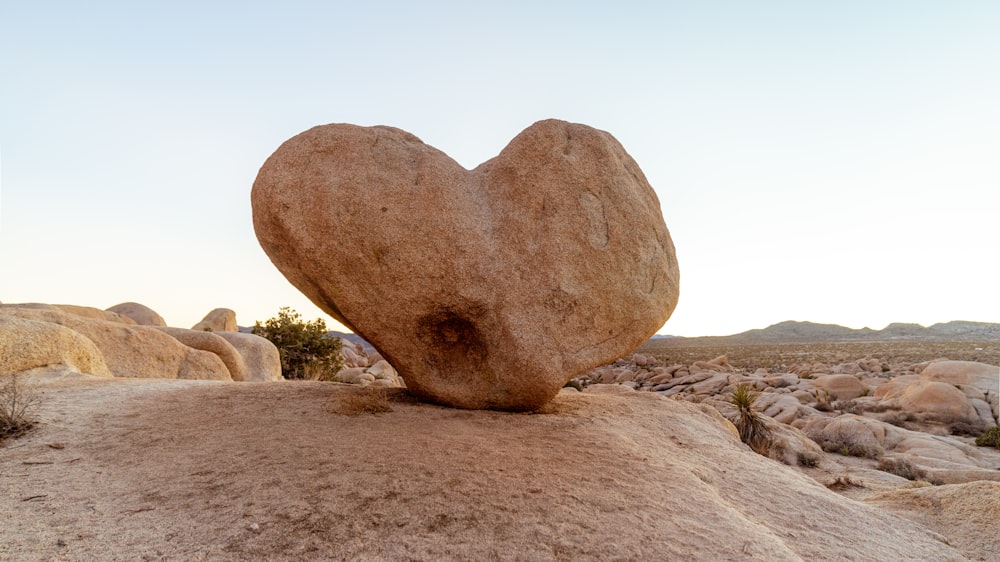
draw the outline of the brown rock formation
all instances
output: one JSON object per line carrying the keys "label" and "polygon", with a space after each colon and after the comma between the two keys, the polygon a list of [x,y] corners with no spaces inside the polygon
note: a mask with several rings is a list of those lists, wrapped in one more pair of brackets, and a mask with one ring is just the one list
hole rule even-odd
{"label": "brown rock formation", "polygon": [[140,325],[155,326],[165,327],[167,325],[164,319],[158,313],[146,306],[139,303],[131,302],[125,302],[106,309],[106,311],[116,313],[132,319],[136,323]]}
{"label": "brown rock formation", "polygon": [[671,314],[678,298],[679,274],[671,238],[663,222],[657,198],[634,161],[610,134],[582,125],[552,120],[538,122],[521,133],[497,156],[469,172],[441,152],[400,129],[337,124],[315,127],[285,142],[263,165],[252,189],[254,223],[259,242],[280,271],[312,301],[374,345],[400,372],[412,392],[442,403],[468,408],[535,409],[551,399],[569,378],[628,353],[655,332]]}

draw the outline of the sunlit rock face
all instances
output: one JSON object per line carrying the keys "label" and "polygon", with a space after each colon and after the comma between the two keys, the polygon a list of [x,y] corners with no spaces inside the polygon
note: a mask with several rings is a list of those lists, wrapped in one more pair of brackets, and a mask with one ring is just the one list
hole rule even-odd
{"label": "sunlit rock face", "polygon": [[610,134],[584,125],[548,120],[534,124],[515,137],[499,155],[470,171],[410,133],[394,128],[335,124],[315,127],[286,141],[262,166],[252,189],[253,223],[261,245],[279,270],[318,306],[371,343],[399,371],[411,392],[441,404],[478,409],[531,410],[548,402],[571,377],[621,356],[642,343],[666,321],[678,301],[679,272],[672,242],[656,196],[636,163]]}

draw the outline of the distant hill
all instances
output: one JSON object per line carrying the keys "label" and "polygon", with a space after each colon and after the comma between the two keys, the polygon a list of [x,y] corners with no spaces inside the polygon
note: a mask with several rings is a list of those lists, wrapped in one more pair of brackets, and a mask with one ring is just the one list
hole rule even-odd
{"label": "distant hill", "polygon": [[700,341],[737,344],[791,343],[842,342],[924,341],[1000,341],[1000,324],[979,322],[957,321],[935,324],[929,327],[908,323],[893,323],[880,330],[874,330],[870,328],[853,329],[838,325],[795,321],[786,321],[761,329],[755,329],[733,335],[690,338],[678,338],[688,341]]}
{"label": "distant hill", "polygon": [[[337,331],[330,331],[326,332],[326,337],[339,337],[351,342],[362,344],[366,353],[371,353],[375,351],[374,347],[370,343],[353,333],[347,332],[348,333]],[[247,327],[239,326],[238,331],[245,333],[252,333],[252,327]]]}
{"label": "distant hill", "polygon": [[371,353],[375,351],[374,347],[368,342],[356,334],[348,332],[348,333],[337,331],[329,331],[325,334],[329,337],[339,337],[354,343],[360,343],[364,348],[366,353]]}

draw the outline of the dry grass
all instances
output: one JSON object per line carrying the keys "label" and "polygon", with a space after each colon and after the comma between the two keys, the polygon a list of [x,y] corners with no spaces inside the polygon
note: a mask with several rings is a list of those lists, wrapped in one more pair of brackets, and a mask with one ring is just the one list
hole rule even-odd
{"label": "dry grass", "polygon": [[337,381],[336,372],[327,366],[320,362],[313,362],[303,365],[303,380],[320,381]]}
{"label": "dry grass", "polygon": [[343,415],[356,415],[385,413],[393,411],[390,403],[388,391],[384,388],[378,387],[368,387],[357,389],[353,392],[340,397],[335,407],[337,413]]}
{"label": "dry grass", "polygon": [[879,461],[876,469],[905,478],[912,481],[918,481],[925,480],[927,474],[923,470],[917,467],[907,460],[900,458],[884,458]]}
{"label": "dry grass", "polygon": [[830,482],[824,484],[830,490],[839,492],[851,488],[865,488],[863,482],[854,480],[847,476],[840,476]]}
{"label": "dry grass", "polygon": [[25,388],[18,375],[10,375],[0,387],[0,442],[7,438],[13,438],[22,435],[34,426],[35,422],[32,416],[32,412],[37,405],[39,400],[37,395],[29,389]]}

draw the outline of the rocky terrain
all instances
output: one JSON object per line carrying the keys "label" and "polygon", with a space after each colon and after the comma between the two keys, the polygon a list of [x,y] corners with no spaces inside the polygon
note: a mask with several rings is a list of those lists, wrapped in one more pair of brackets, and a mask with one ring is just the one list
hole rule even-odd
{"label": "rocky terrain", "polygon": [[[211,332],[162,327],[155,313],[132,305],[107,311],[64,305],[0,305],[0,380],[15,374],[40,397],[37,428],[0,446],[0,558],[13,560],[166,559],[255,560],[328,559],[443,559],[546,560],[669,559],[828,560],[994,560],[996,523],[1000,520],[1000,450],[974,446],[973,436],[996,424],[1000,369],[996,365],[886,352],[883,357],[842,358],[854,348],[840,348],[828,362],[798,351],[760,368],[777,344],[738,348],[764,350],[742,362],[704,345],[651,350],[652,342],[636,353],[578,377],[544,408],[529,414],[449,409],[417,401],[386,360],[359,342],[344,342],[342,383],[263,379],[267,346],[221,345],[236,316],[215,310],[206,317]],[[760,391],[756,404],[775,437],[757,453],[741,442],[732,423],[731,392],[742,383]],[[379,415],[357,406],[380,396],[387,402]]]}
{"label": "rocky terrain", "polygon": [[238,332],[234,310],[216,308],[191,329],[167,327],[161,315],[139,303],[123,303],[104,310],[85,306],[32,303],[0,304],[0,374],[22,371],[54,364],[65,364],[85,374],[109,377],[244,381],[274,381],[282,379],[278,350],[271,342],[253,334]]}

